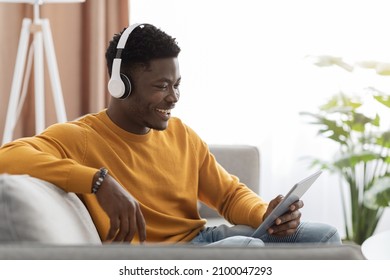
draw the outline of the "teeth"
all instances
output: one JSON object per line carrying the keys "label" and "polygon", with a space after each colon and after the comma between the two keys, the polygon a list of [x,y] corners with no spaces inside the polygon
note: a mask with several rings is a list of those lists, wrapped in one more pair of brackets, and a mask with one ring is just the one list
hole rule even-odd
{"label": "teeth", "polygon": [[168,114],[172,111],[169,109],[156,109],[156,110],[165,114]]}

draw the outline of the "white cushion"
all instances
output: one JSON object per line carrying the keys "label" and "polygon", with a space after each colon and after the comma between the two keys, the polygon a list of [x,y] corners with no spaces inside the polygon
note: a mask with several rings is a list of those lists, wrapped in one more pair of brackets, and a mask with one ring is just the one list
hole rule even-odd
{"label": "white cushion", "polygon": [[87,210],[75,193],[67,193],[52,184],[42,180],[25,175],[16,175],[0,174],[0,242],[34,242],[54,244],[101,244],[99,236]]}

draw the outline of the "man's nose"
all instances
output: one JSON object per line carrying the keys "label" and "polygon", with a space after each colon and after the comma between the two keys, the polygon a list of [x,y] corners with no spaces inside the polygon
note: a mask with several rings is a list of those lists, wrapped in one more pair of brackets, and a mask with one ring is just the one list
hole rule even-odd
{"label": "man's nose", "polygon": [[179,89],[172,87],[171,87],[169,91],[169,93],[166,98],[168,98],[166,99],[170,102],[177,103],[180,97],[180,93]]}

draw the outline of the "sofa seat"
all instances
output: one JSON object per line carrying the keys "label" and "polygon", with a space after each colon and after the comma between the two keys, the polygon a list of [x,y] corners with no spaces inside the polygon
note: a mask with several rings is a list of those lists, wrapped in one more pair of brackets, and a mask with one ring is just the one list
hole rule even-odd
{"label": "sofa seat", "polygon": [[0,260],[69,260],[362,260],[364,257],[361,252],[360,246],[354,245],[287,245],[269,246],[261,248],[217,247],[198,247],[183,245],[134,245],[114,244],[92,245],[60,245],[40,244],[36,243],[32,244],[24,243],[26,244],[0,244]]}

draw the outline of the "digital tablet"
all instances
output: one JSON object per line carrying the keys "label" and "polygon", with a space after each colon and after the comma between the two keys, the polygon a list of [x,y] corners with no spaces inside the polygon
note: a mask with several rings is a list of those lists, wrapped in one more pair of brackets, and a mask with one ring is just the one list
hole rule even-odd
{"label": "digital tablet", "polygon": [[321,174],[323,172],[320,170],[295,184],[292,188],[285,196],[281,201],[264,221],[255,231],[252,235],[252,237],[259,238],[266,233],[268,228],[274,224],[275,220],[289,210],[289,206],[293,203],[299,200]]}

